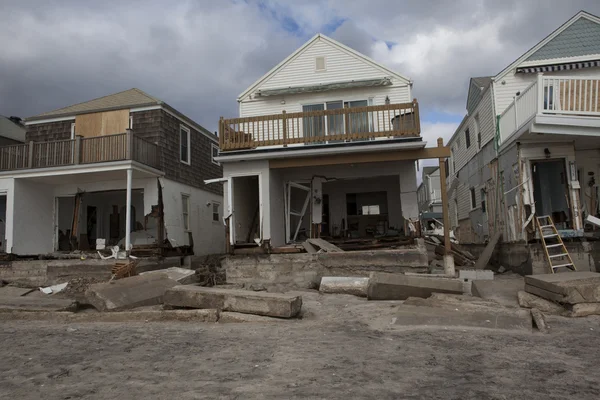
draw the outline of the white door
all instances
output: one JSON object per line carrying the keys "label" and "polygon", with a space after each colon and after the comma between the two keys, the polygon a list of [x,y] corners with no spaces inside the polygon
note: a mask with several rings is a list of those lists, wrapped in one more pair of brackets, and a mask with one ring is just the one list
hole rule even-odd
{"label": "white door", "polygon": [[[294,242],[297,238],[299,233],[309,205],[311,191],[310,186],[306,186],[295,182],[287,182],[284,189],[286,224],[286,242],[289,243]],[[302,204],[300,208],[294,207],[298,204]]]}

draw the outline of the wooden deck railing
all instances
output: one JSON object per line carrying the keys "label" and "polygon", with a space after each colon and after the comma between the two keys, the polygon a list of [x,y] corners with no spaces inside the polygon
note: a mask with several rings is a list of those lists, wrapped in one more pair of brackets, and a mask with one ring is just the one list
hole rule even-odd
{"label": "wooden deck railing", "polygon": [[412,103],[392,104],[373,106],[290,113],[251,117],[228,119],[220,118],[219,127],[220,150],[224,151],[255,148],[265,146],[286,146],[291,145],[337,143],[348,141],[358,141],[371,140],[381,137],[407,137],[420,135],[420,125],[418,103],[415,99]]}
{"label": "wooden deck railing", "polygon": [[159,151],[157,144],[148,141],[130,132],[119,134],[86,138],[78,137],[74,139],[45,142],[31,142],[23,144],[0,147],[0,171],[5,171],[32,168],[42,168],[125,160],[133,160],[155,168],[160,168]]}

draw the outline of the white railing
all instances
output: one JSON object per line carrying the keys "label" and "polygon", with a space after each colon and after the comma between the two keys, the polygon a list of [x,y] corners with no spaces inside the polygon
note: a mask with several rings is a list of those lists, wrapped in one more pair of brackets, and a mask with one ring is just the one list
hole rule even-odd
{"label": "white railing", "polygon": [[430,193],[430,201],[433,202],[441,202],[441,190],[437,189],[433,189]]}
{"label": "white railing", "polygon": [[539,108],[543,114],[557,114],[591,116],[600,116],[599,92],[600,86],[600,78],[596,77],[579,77],[557,76],[555,77],[538,75],[538,83],[541,83],[539,89]]}
{"label": "white railing", "polygon": [[505,111],[501,114],[499,122],[500,140],[502,143],[511,136],[527,123],[537,112],[538,102],[538,81],[535,81],[516,96],[514,97],[513,101]]}

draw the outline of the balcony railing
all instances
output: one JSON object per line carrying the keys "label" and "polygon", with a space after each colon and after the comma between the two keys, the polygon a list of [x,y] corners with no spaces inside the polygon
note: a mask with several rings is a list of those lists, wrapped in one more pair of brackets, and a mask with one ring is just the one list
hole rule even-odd
{"label": "balcony railing", "polygon": [[45,142],[31,142],[23,144],[0,147],[0,171],[52,167],[126,160],[133,160],[155,168],[160,168],[159,151],[157,144],[148,141],[132,133],[119,134],[85,138],[81,137],[74,139]]}
{"label": "balcony railing", "polygon": [[600,117],[600,98],[599,94],[600,84],[600,79],[596,77],[545,76],[540,74],[534,82],[520,93],[500,116],[499,127],[501,143],[507,139],[526,125],[536,115],[560,115],[577,116]]}
{"label": "balcony railing", "polygon": [[267,146],[285,146],[315,144],[338,143],[349,141],[357,141],[372,140],[385,137],[418,137],[420,133],[420,125],[418,104],[415,99],[412,103],[379,105],[375,106],[344,108],[292,113],[286,113],[262,116],[228,119],[221,118],[219,125],[220,149],[224,151],[250,149]]}

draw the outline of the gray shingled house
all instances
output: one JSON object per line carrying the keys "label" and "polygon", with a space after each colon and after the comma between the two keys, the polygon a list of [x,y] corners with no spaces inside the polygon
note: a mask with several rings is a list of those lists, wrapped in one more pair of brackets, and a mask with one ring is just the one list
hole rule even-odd
{"label": "gray shingled house", "polygon": [[6,199],[6,252],[22,255],[42,254],[50,252],[95,249],[98,244],[136,250],[176,248],[188,253],[207,254],[222,252],[224,245],[224,229],[221,220],[222,189],[216,185],[206,186],[203,180],[221,176],[222,168],[213,158],[218,148],[218,140],[215,135],[162,101],[136,88],[26,118],[26,143],[0,147],[0,195]]}

